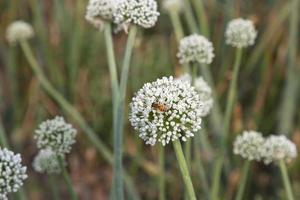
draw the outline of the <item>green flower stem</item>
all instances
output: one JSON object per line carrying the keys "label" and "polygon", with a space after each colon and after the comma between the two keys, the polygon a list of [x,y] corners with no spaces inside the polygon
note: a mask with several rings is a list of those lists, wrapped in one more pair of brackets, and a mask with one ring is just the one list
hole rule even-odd
{"label": "green flower stem", "polygon": [[137,33],[137,27],[133,25],[130,29],[126,46],[122,69],[120,85],[119,96],[117,104],[116,123],[116,131],[114,139],[115,160],[114,161],[116,164],[114,170],[115,170],[114,177],[114,182],[116,190],[116,194],[115,195],[117,200],[121,200],[124,199],[123,186],[122,175],[123,177],[122,168],[122,160],[123,142],[124,122],[125,102],[126,90],[127,86],[130,63],[136,35]]}
{"label": "green flower stem", "polygon": [[205,130],[202,129],[196,136],[195,134],[194,143],[194,150],[196,167],[198,174],[199,172],[199,177],[201,181],[203,191],[205,195],[206,199],[210,199],[209,189],[208,184],[208,180],[206,175],[205,168],[202,161],[200,151],[201,142],[203,142],[202,139],[206,139],[204,135],[205,133],[206,135]]}
{"label": "green flower stem", "polygon": [[175,35],[178,42],[184,37],[184,34],[182,26],[180,20],[179,13],[177,11],[171,10],[169,13],[173,27],[174,27]]}
{"label": "green flower stem", "polygon": [[231,118],[234,105],[234,103],[236,96],[236,91],[238,76],[241,62],[242,54],[242,49],[240,48],[238,49],[237,49],[235,61],[233,71],[232,78],[230,83],[229,90],[227,97],[227,101],[225,113],[224,124],[224,131],[222,139],[222,147],[224,151],[226,148],[228,136],[230,125]]}
{"label": "green flower stem", "polygon": [[52,196],[53,200],[57,200],[61,199],[59,197],[59,192],[57,186],[56,180],[55,180],[54,176],[50,175],[48,177],[52,193]]}
{"label": "green flower stem", "polygon": [[212,200],[218,200],[220,199],[219,196],[220,180],[222,168],[223,163],[224,159],[222,155],[220,155],[217,159],[215,165],[214,171],[213,173],[213,177],[211,193]]}
{"label": "green flower stem", "polygon": [[185,17],[189,28],[192,33],[197,33],[198,31],[197,24],[195,20],[193,15],[193,11],[190,3],[190,0],[184,0],[184,15]]}
{"label": "green flower stem", "polygon": [[184,179],[185,186],[189,196],[189,200],[196,200],[196,196],[194,190],[193,184],[191,179],[187,164],[186,165],[186,160],[185,160],[181,145],[179,140],[175,140],[174,142],[173,140],[173,146],[175,151],[179,166],[182,175],[183,181]]}
{"label": "green flower stem", "polygon": [[244,193],[247,181],[249,171],[251,163],[249,160],[246,160],[243,166],[241,177],[238,190],[237,194],[235,199],[238,200],[242,200],[243,198]]}
{"label": "green flower stem", "polygon": [[1,117],[0,120],[0,146],[3,147],[7,148],[8,147],[8,143],[5,131],[3,125]]}
{"label": "green flower stem", "polygon": [[207,17],[205,13],[203,2],[202,0],[191,0],[193,5],[195,8],[201,30],[200,32],[204,35],[204,36],[209,37],[209,33],[208,26]]}
{"label": "green flower stem", "polygon": [[280,160],[279,163],[279,165],[281,173],[282,178],[286,192],[287,198],[289,200],[294,200],[294,198],[292,190],[290,181],[288,175],[286,166],[284,160]]}
{"label": "green flower stem", "polygon": [[297,49],[298,45],[296,45],[299,37],[299,28],[298,26],[299,22],[299,18],[300,0],[292,0],[291,5],[292,10],[290,16],[289,39],[288,59],[287,74],[287,79],[283,94],[283,98],[281,108],[281,112],[279,123],[279,133],[289,134],[291,132],[294,125],[294,120],[296,112],[296,107],[298,102],[297,99],[299,92],[298,90],[299,86],[299,72],[300,72],[297,68]]}
{"label": "green flower stem", "polygon": [[[107,53],[107,57],[110,75],[111,86],[112,88],[113,120],[113,132],[114,150],[113,159],[114,157],[113,170],[113,193],[112,193],[115,198],[119,197],[117,198],[124,199],[123,194],[122,167],[122,159],[120,160],[121,155],[120,151],[119,140],[120,139],[117,133],[117,115],[119,96],[119,87],[117,69],[114,52],[113,45],[112,33],[111,24],[106,22],[104,32]],[[117,192],[118,188],[122,190]]]}
{"label": "green flower stem", "polygon": [[[68,102],[65,99],[62,95],[55,90],[55,89],[47,79],[42,71],[32,53],[27,41],[21,41],[21,46],[24,53],[32,69],[44,90],[50,96],[64,109],[66,113],[72,117],[74,121],[76,121],[78,125],[83,131],[86,135],[90,142],[95,146],[98,151],[108,163],[113,164],[113,156],[109,149],[102,140],[100,140],[96,134],[90,126],[86,122],[79,112]],[[131,178],[126,174],[125,176],[126,186],[128,190],[137,200],[138,198],[137,193],[133,185]]]}
{"label": "green flower stem", "polygon": [[159,200],[164,200],[166,199],[165,184],[165,147],[163,145],[159,145],[159,165],[160,169],[159,182]]}
{"label": "green flower stem", "polygon": [[59,162],[63,177],[66,184],[72,200],[78,200],[77,195],[73,187],[71,179],[68,173],[64,164],[64,160],[61,156],[57,156],[59,157],[57,158]]}

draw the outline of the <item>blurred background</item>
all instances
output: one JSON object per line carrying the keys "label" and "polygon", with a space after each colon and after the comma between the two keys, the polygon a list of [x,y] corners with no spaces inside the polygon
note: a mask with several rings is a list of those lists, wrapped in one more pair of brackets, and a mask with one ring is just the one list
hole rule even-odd
{"label": "blurred background", "polygon": [[[22,154],[25,164],[29,169],[29,175],[24,188],[29,200],[52,199],[46,175],[42,175],[33,171],[32,164],[33,158],[38,152],[33,136],[34,131],[40,122],[61,114],[79,130],[77,142],[68,158],[68,169],[80,199],[89,200],[102,200],[109,199],[112,177],[112,168],[88,141],[71,117],[65,114],[56,102],[43,91],[31,70],[19,46],[10,46],[6,40],[5,32],[7,27],[12,21],[21,19],[33,25],[36,36],[30,42],[35,55],[51,83],[81,114],[102,140],[112,149],[112,117],[111,92],[103,33],[98,31],[84,20],[87,0],[0,0],[0,130],[8,136],[11,149]],[[299,20],[293,23],[293,2],[298,0],[253,0],[249,1],[237,0],[203,0],[208,21],[209,35],[214,45],[216,57],[210,68],[212,73],[221,110],[223,112],[234,59],[234,49],[225,44],[224,29],[229,20],[236,17],[248,18],[253,20],[258,31],[258,37],[255,45],[245,50],[242,61],[238,87],[238,98],[233,113],[230,136],[231,141],[246,128],[260,131],[266,136],[270,134],[286,134],[300,149],[300,121],[299,94],[300,57],[296,47],[300,45],[298,36]],[[182,70],[176,57],[177,42],[169,15],[161,8],[161,1],[158,1],[161,13],[158,23],[154,28],[147,30],[139,29],[132,60],[127,97],[128,104],[134,93],[145,83],[161,77],[180,74]],[[124,139],[124,167],[133,180],[141,199],[158,199],[158,179],[159,175],[158,156],[158,147],[146,146],[131,127],[126,117],[126,127]],[[285,199],[283,187],[278,167],[271,165],[267,166],[255,162],[251,169],[251,174],[244,199],[254,200],[267,199]],[[183,186],[176,161],[171,146],[166,146],[167,186],[167,199],[177,200],[183,198]],[[211,148],[203,148],[201,154],[209,184],[211,184],[218,148],[218,134],[214,130],[208,118],[204,120],[206,137]],[[237,156],[231,156],[232,166],[228,174],[229,179],[222,179],[221,190],[223,199],[232,199],[236,191],[243,161]],[[300,199],[300,163],[298,158],[288,166],[296,199]],[[122,63],[127,34],[120,33],[113,36],[117,61]],[[200,198],[204,194],[196,167],[192,175]],[[68,193],[63,182],[57,177],[62,195],[68,200]],[[182,13],[181,18],[186,35],[191,34]]]}

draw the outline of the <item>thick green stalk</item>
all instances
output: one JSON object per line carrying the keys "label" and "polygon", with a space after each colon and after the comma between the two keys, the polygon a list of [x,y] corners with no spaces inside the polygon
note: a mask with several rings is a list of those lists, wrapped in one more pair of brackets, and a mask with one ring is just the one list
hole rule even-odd
{"label": "thick green stalk", "polygon": [[284,160],[280,160],[279,163],[279,165],[281,173],[282,178],[286,192],[287,198],[289,200],[294,200],[294,198],[291,185],[288,175],[286,166]]}
{"label": "thick green stalk", "polygon": [[208,27],[207,16],[206,16],[204,7],[203,2],[202,0],[191,0],[194,7],[195,7],[201,31],[200,31],[204,36],[209,37],[209,31]]}
{"label": "thick green stalk", "polygon": [[174,28],[176,39],[178,41],[180,41],[184,36],[184,34],[182,26],[180,20],[179,13],[177,11],[171,10],[169,13],[171,20],[172,24]]}
{"label": "thick green stalk", "polygon": [[160,169],[159,182],[159,200],[166,200],[165,182],[165,147],[163,145],[159,145],[159,165]]}
{"label": "thick green stalk", "polygon": [[294,120],[296,112],[297,98],[299,91],[298,92],[299,84],[299,80],[298,75],[299,71],[297,68],[297,53],[299,30],[298,23],[299,25],[299,5],[300,0],[292,0],[291,7],[292,5],[292,9],[290,17],[289,40],[288,58],[287,77],[287,81],[284,89],[283,98],[280,115],[279,126],[279,132],[285,134],[290,134],[294,125]]}
{"label": "thick green stalk", "polygon": [[241,177],[238,190],[237,194],[235,199],[238,200],[242,200],[243,198],[244,193],[246,184],[247,183],[247,179],[250,167],[251,162],[248,160],[246,160],[243,166]]}
{"label": "thick green stalk", "polygon": [[71,179],[67,171],[64,163],[64,159],[60,156],[56,159],[58,159],[60,166],[63,177],[66,184],[72,200],[78,200],[77,195],[73,187]]}
{"label": "thick green stalk", "polygon": [[[27,41],[21,41],[21,46],[26,57],[32,69],[46,93],[54,99],[68,115],[73,118],[73,120],[77,122],[78,126],[82,129],[91,143],[95,146],[98,151],[108,163],[113,164],[113,156],[109,149],[102,140],[100,140],[96,134],[92,129],[86,122],[79,112],[68,102],[65,99],[62,95],[55,90],[55,89],[47,79],[42,71],[32,53]],[[128,175],[125,175],[126,187],[132,194],[137,200],[138,196],[134,187],[132,181]]]}
{"label": "thick green stalk", "polygon": [[189,196],[189,200],[196,200],[196,197],[193,185],[188,168],[186,161],[184,157],[184,156],[181,145],[179,140],[175,140],[174,142],[173,140],[173,146],[175,151],[179,166],[185,186]]}
{"label": "thick green stalk", "polygon": [[[112,90],[112,94],[113,114],[113,136],[114,150],[113,179],[113,189],[112,193],[114,198],[118,198],[123,199],[123,186],[122,175],[122,159],[120,160],[121,155],[120,151],[119,140],[120,139],[117,133],[117,115],[119,96],[119,88],[117,70],[116,62],[114,53],[113,44],[111,25],[110,23],[106,23],[105,26],[104,33],[107,53],[107,57],[110,75],[110,78]],[[117,190],[121,190],[122,191],[117,191]]]}
{"label": "thick green stalk", "polygon": [[219,200],[219,196],[220,180],[222,169],[222,167],[224,159],[222,155],[221,155],[217,158],[213,174],[213,179],[211,193],[212,200]]}
{"label": "thick green stalk", "polygon": [[193,15],[193,11],[190,3],[190,0],[184,0],[184,15],[186,19],[188,26],[192,33],[197,33],[198,31],[197,24]]}
{"label": "thick green stalk", "polygon": [[242,55],[242,49],[237,49],[236,54],[232,77],[229,88],[229,93],[228,91],[226,106],[224,122],[224,131],[221,143],[222,143],[222,147],[224,151],[226,148],[229,131],[230,124],[234,103],[236,97],[236,93],[238,77],[240,66]]}
{"label": "thick green stalk", "polygon": [[115,160],[113,161],[116,163],[115,168],[114,178],[114,182],[116,190],[116,194],[115,195],[117,200],[121,200],[124,199],[123,189],[122,172],[122,160],[123,142],[124,122],[125,100],[127,84],[130,65],[131,58],[137,31],[137,27],[133,26],[130,29],[126,46],[124,59],[123,61],[121,77],[119,95],[119,97],[117,101],[116,126],[116,133],[114,139]]}

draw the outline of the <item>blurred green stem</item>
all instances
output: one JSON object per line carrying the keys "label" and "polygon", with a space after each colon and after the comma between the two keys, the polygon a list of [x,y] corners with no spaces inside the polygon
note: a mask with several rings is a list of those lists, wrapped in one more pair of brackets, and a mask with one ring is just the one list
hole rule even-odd
{"label": "blurred green stem", "polygon": [[214,175],[211,190],[211,194],[212,200],[219,200],[219,192],[220,184],[221,180],[220,180],[222,169],[223,162],[224,160],[223,155],[221,155],[217,158],[213,174]]}
{"label": "blurred green stem", "polygon": [[160,168],[159,183],[159,200],[164,200],[166,199],[165,184],[165,148],[164,146],[160,144],[159,147],[159,164]]}
{"label": "blurred green stem", "polygon": [[235,100],[237,92],[236,91],[237,84],[239,71],[241,62],[242,54],[242,49],[240,48],[239,47],[236,51],[236,56],[233,71],[232,78],[230,83],[229,90],[227,97],[227,101],[225,113],[224,124],[224,131],[222,139],[222,146],[223,150],[226,150],[229,131],[231,118]]}
{"label": "blurred green stem", "polygon": [[71,179],[66,169],[64,162],[66,162],[63,160],[65,159],[60,156],[58,156],[58,160],[60,165],[61,171],[66,184],[72,200],[76,200],[78,199],[74,189],[72,183]]}
{"label": "blurred green stem", "polygon": [[5,131],[3,125],[1,117],[0,120],[0,143],[1,147],[9,148],[8,147],[8,143]]}
{"label": "blurred green stem", "polygon": [[[111,164],[113,164],[113,156],[109,149],[103,141],[99,139],[95,132],[92,129],[86,122],[79,112],[68,102],[65,99],[60,93],[58,93],[45,76],[43,72],[40,68],[39,65],[34,57],[32,52],[29,46],[27,41],[21,41],[20,43],[23,51],[34,73],[39,81],[41,85],[48,95],[52,97],[65,111],[71,117],[76,121],[78,125],[83,131],[86,135],[90,142],[97,148],[98,152],[102,155],[105,160]],[[131,192],[135,199],[139,199],[137,193],[133,185],[131,178],[126,174],[124,178],[126,182],[127,189]]]}
{"label": "blurred green stem", "polygon": [[186,161],[184,157],[184,156],[181,145],[179,140],[175,140],[174,142],[173,140],[173,146],[175,151],[179,166],[182,175],[183,181],[184,179],[185,186],[189,196],[189,200],[196,200],[196,197],[193,185],[188,168]]}
{"label": "blurred green stem", "polygon": [[246,184],[247,183],[247,179],[250,167],[251,162],[248,160],[246,160],[243,166],[241,177],[239,184],[239,186],[236,198],[234,199],[238,200],[242,200],[243,198],[244,193]]}
{"label": "blurred green stem", "polygon": [[281,173],[282,178],[286,192],[287,198],[287,200],[294,200],[293,194],[290,181],[288,175],[286,165],[284,160],[280,160],[279,163],[279,165]]}
{"label": "blurred green stem", "polygon": [[184,37],[184,34],[182,26],[180,20],[179,13],[177,11],[171,10],[169,13],[173,27],[174,27],[175,35],[178,42]]}
{"label": "blurred green stem", "polygon": [[201,30],[200,32],[204,35],[204,36],[209,37],[209,32],[208,27],[207,16],[206,16],[204,7],[203,2],[202,0],[191,0],[193,5],[195,8]]}
{"label": "blurred green stem", "polygon": [[193,10],[190,3],[190,0],[183,0],[184,4],[184,15],[185,17],[189,28],[192,33],[197,33],[198,31],[197,32],[198,27],[197,29],[197,24],[194,17],[193,12]]}
{"label": "blurred green stem", "polygon": [[49,175],[48,177],[52,193],[52,196],[53,200],[57,200],[61,199],[59,197],[59,193],[57,187],[58,189],[58,186],[55,179],[53,175]]}
{"label": "blurred green stem", "polygon": [[279,132],[285,134],[289,134],[292,130],[294,125],[296,109],[295,108],[298,102],[297,101],[299,82],[299,71],[297,68],[297,53],[298,41],[299,33],[298,35],[299,28],[298,23],[299,25],[299,4],[300,0],[292,0],[291,7],[292,5],[292,10],[290,15],[289,40],[288,59],[287,74],[287,78],[286,83],[283,94],[283,98],[281,108],[279,124]]}

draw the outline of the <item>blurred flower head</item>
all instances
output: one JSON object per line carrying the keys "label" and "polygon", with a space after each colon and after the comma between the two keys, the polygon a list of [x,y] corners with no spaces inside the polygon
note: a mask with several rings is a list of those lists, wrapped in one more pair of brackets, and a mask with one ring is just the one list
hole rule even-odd
{"label": "blurred flower head", "polygon": [[34,36],[34,32],[32,26],[26,22],[20,20],[18,21],[12,22],[8,27],[6,31],[6,37],[9,43],[15,43],[22,40],[26,40],[31,38]]}
{"label": "blurred flower head", "polygon": [[[212,90],[211,89],[207,82],[203,79],[204,78],[200,76],[196,78],[194,82],[194,87],[197,92],[198,93],[203,104],[203,108],[201,116],[203,117],[207,116],[210,112],[210,111],[213,106]],[[182,75],[177,78],[178,79],[182,81],[186,81],[191,84],[192,84],[192,80],[191,76],[187,73]]]}
{"label": "blurred flower head", "polygon": [[179,45],[179,50],[177,54],[177,58],[178,57],[181,64],[183,64],[193,62],[197,62],[201,64],[209,64],[213,61],[214,55],[213,50],[214,52],[214,49],[212,43],[207,39],[203,36],[195,34],[182,38]]}
{"label": "blurred flower head", "polygon": [[254,131],[244,131],[242,135],[237,136],[234,142],[234,154],[239,155],[245,159],[252,161],[253,160],[260,161],[261,159],[261,149],[264,143],[264,139],[261,133]]}
{"label": "blurred flower head", "polygon": [[257,36],[257,32],[251,20],[247,20],[240,18],[236,19],[231,20],[227,26],[225,34],[226,39],[226,43],[234,47],[241,48],[247,47],[253,45]]}
{"label": "blurred flower head", "polygon": [[201,117],[203,112],[204,106],[199,94],[197,92],[188,82],[179,80],[174,80],[173,77],[164,77],[151,83],[147,83],[140,89],[132,100],[131,106],[130,121],[133,127],[139,132],[139,136],[147,143],[145,144],[155,145],[157,141],[164,145],[168,144],[170,141],[174,141],[180,139],[185,142],[189,137],[193,137],[196,132],[201,128]]}
{"label": "blurred flower head", "polygon": [[21,162],[22,160],[20,154],[15,154],[11,151],[7,150],[6,148],[2,149],[0,147],[0,199],[7,199],[8,192],[9,193],[17,192],[19,188],[23,185],[23,181],[27,178],[26,169],[26,167],[22,166]]}
{"label": "blurred flower head", "polygon": [[114,14],[114,22],[122,27],[125,31],[127,30],[129,25],[132,24],[139,26],[143,28],[149,28],[153,27],[156,23],[160,14],[157,7],[157,2],[154,0],[120,0],[117,7],[116,11]]}
{"label": "blurred flower head", "polygon": [[50,149],[58,155],[64,156],[63,155],[70,152],[73,144],[76,142],[75,139],[77,132],[73,127],[71,124],[66,123],[63,117],[58,116],[53,119],[44,121],[44,122],[40,124],[38,128],[35,132],[35,136],[33,137],[37,140],[37,144],[38,148],[43,149]]}
{"label": "blurred flower head", "polygon": [[163,7],[166,11],[171,12],[180,12],[183,8],[184,5],[182,0],[163,0],[162,5],[163,3]]}
{"label": "blurred flower head", "polygon": [[60,165],[58,160],[58,156],[50,149],[41,149],[34,159],[33,164],[33,166],[34,170],[40,173],[57,174],[59,174],[61,171]]}
{"label": "blurred flower head", "polygon": [[89,0],[86,11],[86,13],[85,17],[87,21],[96,27],[96,28],[101,29],[103,26],[104,21],[112,21],[113,19],[113,15],[116,9],[117,5],[117,3],[121,0]]}
{"label": "blurred flower head", "polygon": [[283,135],[277,136],[273,135],[269,137],[268,137],[265,142],[262,149],[262,154],[264,163],[267,164],[281,160],[283,160],[287,162],[289,162],[297,156],[297,151],[296,146],[293,142],[286,138],[287,137]]}

